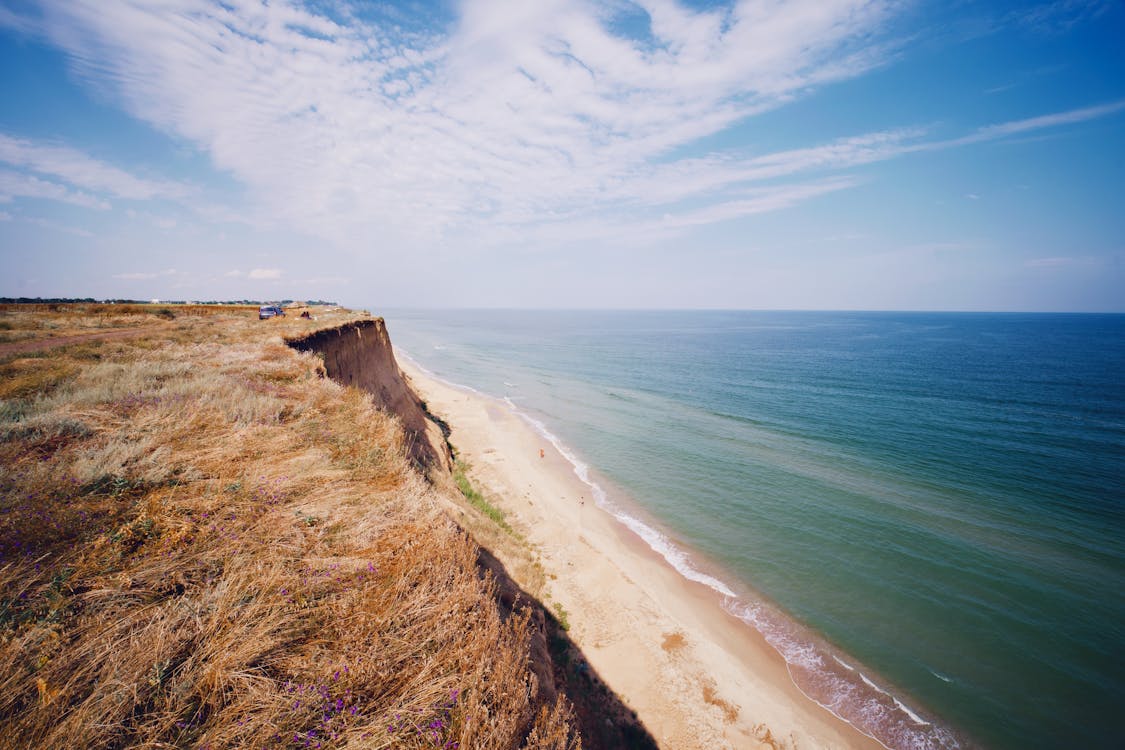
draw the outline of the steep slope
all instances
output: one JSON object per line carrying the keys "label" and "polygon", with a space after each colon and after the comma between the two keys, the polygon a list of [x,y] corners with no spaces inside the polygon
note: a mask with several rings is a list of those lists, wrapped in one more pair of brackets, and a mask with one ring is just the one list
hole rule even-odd
{"label": "steep slope", "polygon": [[351,322],[332,328],[325,329],[287,342],[294,349],[322,354],[327,377],[343,385],[353,386],[370,394],[379,407],[399,418],[406,434],[408,454],[417,467],[433,480],[435,471],[447,475],[452,472],[452,452],[446,439],[447,427],[427,411],[426,406],[410,388],[397,364],[384,320],[379,318]]}

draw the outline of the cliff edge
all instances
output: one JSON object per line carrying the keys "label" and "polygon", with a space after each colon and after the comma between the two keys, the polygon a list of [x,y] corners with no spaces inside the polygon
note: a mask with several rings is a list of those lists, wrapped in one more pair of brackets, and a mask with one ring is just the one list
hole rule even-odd
{"label": "cliff edge", "polygon": [[394,357],[393,349],[383,318],[375,318],[350,322],[336,327],[324,329],[286,342],[298,351],[317,352],[323,356],[325,375],[342,385],[353,386],[370,394],[379,407],[399,418],[406,436],[409,459],[432,481],[436,473],[451,475],[453,467],[452,451],[447,439],[448,427],[428,411],[425,404],[409,386]]}

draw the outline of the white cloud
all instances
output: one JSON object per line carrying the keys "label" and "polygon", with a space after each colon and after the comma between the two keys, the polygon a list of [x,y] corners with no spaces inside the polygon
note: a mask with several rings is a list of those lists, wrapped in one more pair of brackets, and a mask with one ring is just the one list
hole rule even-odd
{"label": "white cloud", "polygon": [[1052,34],[1062,33],[1079,24],[1094,20],[1109,10],[1113,4],[1112,0],[1048,0],[1050,1],[1022,8],[1010,14],[1009,20],[1039,33]]}
{"label": "white cloud", "polygon": [[[264,222],[280,218],[313,234],[341,239],[372,234],[428,240],[486,235],[502,237],[553,217],[586,216],[608,209],[639,212],[680,198],[649,191],[658,162],[674,150],[826,82],[852,77],[882,63],[890,53],[879,40],[880,29],[897,4],[891,0],[797,0],[785,3],[738,2],[730,9],[694,11],[670,0],[643,0],[635,6],[651,15],[651,37],[628,38],[612,32],[611,16],[623,7],[588,2],[467,0],[450,34],[414,37],[374,24],[345,26],[283,2],[216,5],[198,0],[180,0],[175,11],[143,5],[74,0],[47,3],[47,36],[71,54],[80,75],[113,88],[133,114],[204,149],[217,166],[250,188],[254,211]],[[732,196],[714,196],[716,207],[728,204]],[[780,167],[761,164],[762,174]]]}
{"label": "white cloud", "polygon": [[21,15],[6,7],[0,5],[0,27],[8,29],[19,33],[32,35],[36,33],[38,26],[35,20],[27,16]]}
{"label": "white cloud", "polygon": [[266,269],[254,268],[247,274],[247,278],[254,280],[273,280],[280,279],[282,274],[281,269]]}
{"label": "white cloud", "polygon": [[53,200],[92,209],[107,210],[111,207],[107,201],[84,192],[71,189],[63,185],[38,178],[34,176],[12,171],[0,169],[0,203],[7,203],[16,198],[32,198]]}
{"label": "white cloud", "polygon": [[679,227],[713,223],[755,214],[764,213],[788,208],[808,199],[854,186],[858,182],[850,178],[835,178],[817,182],[757,190],[751,192],[743,198],[713,205],[703,209],[671,215],[664,220],[664,225],[670,227]]}
{"label": "white cloud", "polygon": [[164,277],[176,276],[181,273],[175,269],[166,269],[166,270],[155,272],[134,272],[114,274],[112,278],[124,280],[149,280]]}
{"label": "white cloud", "polygon": [[85,229],[79,228],[37,217],[24,217],[23,221],[48,229],[62,232],[85,238],[94,238],[95,234]]}
{"label": "white cloud", "polygon": [[224,275],[225,277],[234,278],[243,276],[243,272],[234,268],[233,270],[227,271]]}
{"label": "white cloud", "polygon": [[[449,29],[432,35],[403,32],[399,24],[348,20],[347,26],[287,2],[176,0],[174,9],[142,3],[104,3],[97,0],[45,0],[44,35],[66,51],[80,75],[122,100],[128,112],[206,152],[215,166],[247,189],[248,204],[195,206],[201,218],[290,228],[365,249],[455,241],[458,246],[625,234],[718,222],[795,205],[860,183],[842,171],[908,154],[974,144],[1109,115],[1125,105],[1116,103],[1002,123],[944,140],[934,140],[927,128],[888,129],[770,154],[731,152],[683,156],[698,141],[828,83],[858,76],[893,58],[897,51],[884,29],[903,4],[897,0],[736,0],[731,7],[695,11],[674,0],[597,3],[587,0],[463,0]],[[0,142],[0,155],[86,190],[132,198],[183,195],[184,186],[136,177],[59,146],[9,139]],[[615,30],[623,10],[648,15],[646,30],[632,37]],[[248,278],[279,279],[277,269],[256,269]],[[335,17],[355,19],[343,3]]]}
{"label": "white cloud", "polygon": [[1038,130],[1083,122],[1114,114],[1125,109],[1125,101],[1118,101],[1105,104],[1023,119],[980,128],[974,133],[951,142],[950,145],[960,145],[993,140],[1012,135]]}
{"label": "white cloud", "polygon": [[0,162],[59,179],[77,188],[127,199],[144,200],[160,197],[182,197],[190,191],[185,186],[170,182],[145,180],[113,166],[95,159],[75,149],[54,144],[47,144],[13,137],[0,133]]}

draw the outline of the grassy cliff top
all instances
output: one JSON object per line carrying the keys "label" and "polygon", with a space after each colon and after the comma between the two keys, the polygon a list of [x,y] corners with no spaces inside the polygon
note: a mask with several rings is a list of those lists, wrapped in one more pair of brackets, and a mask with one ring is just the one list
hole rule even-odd
{"label": "grassy cliff top", "polygon": [[[567,700],[545,701],[528,664],[529,616],[526,610],[507,613],[499,606],[493,581],[479,572],[477,545],[442,510],[443,499],[409,467],[398,422],[373,406],[367,395],[325,379],[318,358],[292,350],[281,339],[355,319],[356,313],[311,310],[316,319],[257,320],[256,308],[115,309],[94,305],[62,305],[55,309],[0,306],[0,722],[0,747],[235,747],[570,748],[578,745]],[[71,336],[66,346],[32,343]]]}

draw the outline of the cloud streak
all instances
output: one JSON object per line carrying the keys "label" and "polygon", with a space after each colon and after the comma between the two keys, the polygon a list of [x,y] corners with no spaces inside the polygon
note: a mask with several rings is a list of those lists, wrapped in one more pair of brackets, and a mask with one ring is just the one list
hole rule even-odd
{"label": "cloud streak", "polygon": [[[250,188],[251,211],[264,221],[279,217],[308,232],[340,239],[378,229],[380,235],[424,241],[518,231],[546,220],[589,215],[610,208],[639,215],[683,198],[647,192],[655,166],[675,150],[826,83],[853,77],[883,63],[889,53],[879,34],[897,5],[889,0],[799,0],[787,3],[737,3],[730,8],[699,13],[669,0],[642,0],[629,9],[647,16],[649,24],[622,32],[619,4],[468,0],[444,32],[430,36],[399,31],[389,24],[352,22],[346,25],[287,2],[218,5],[198,0],[178,0],[174,9],[69,0],[44,2],[45,35],[68,53],[78,74],[120,98],[132,114],[205,150],[216,166]],[[161,187],[89,169],[82,183],[136,195],[158,193]],[[715,196],[716,215],[728,215],[733,196]],[[56,162],[40,149],[34,155],[41,170]]]}
{"label": "cloud streak", "polygon": [[[482,246],[670,231],[786,209],[862,183],[856,168],[916,153],[968,146],[1113,115],[1125,106],[1118,102],[990,125],[956,137],[937,138],[930,127],[887,129],[766,154],[731,151],[700,154],[694,144],[831,82],[857,77],[894,59],[897,42],[888,30],[902,4],[896,0],[743,0],[709,11],[691,10],[672,0],[638,0],[634,2],[465,0],[443,27],[427,33],[405,30],[400,22],[340,4],[331,18],[292,2],[179,0],[168,6],[83,0],[42,0],[42,36],[66,51],[77,74],[119,99],[133,116],[194,145],[246,189],[246,205],[195,208],[260,227],[282,225],[364,251],[455,242]],[[186,199],[191,189],[178,183],[138,177],[67,147],[0,135],[0,160],[35,175],[0,171],[0,197],[44,197],[104,209],[110,199]],[[1068,10],[1055,3],[1040,12]]]}
{"label": "cloud streak", "polygon": [[31,175],[8,170],[0,169],[0,203],[10,202],[17,198],[28,198],[52,200],[91,209],[107,210],[111,207],[107,201],[87,193],[71,189],[66,186]]}
{"label": "cloud streak", "polygon": [[150,280],[165,277],[177,276],[180,272],[173,268],[157,272],[130,272],[117,274],[113,274],[113,278],[121,280]]}
{"label": "cloud streak", "polygon": [[16,138],[0,133],[0,162],[59,179],[78,188],[97,193],[104,193],[116,197],[135,200],[147,200],[157,198],[182,198],[190,191],[186,186],[164,181],[145,180],[69,147],[34,142],[26,139]]}

